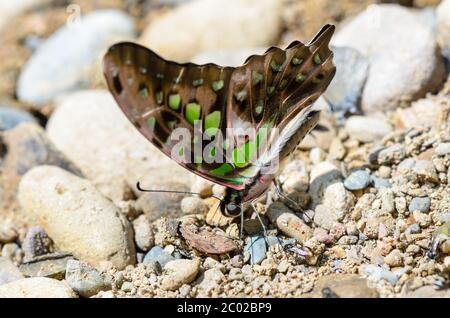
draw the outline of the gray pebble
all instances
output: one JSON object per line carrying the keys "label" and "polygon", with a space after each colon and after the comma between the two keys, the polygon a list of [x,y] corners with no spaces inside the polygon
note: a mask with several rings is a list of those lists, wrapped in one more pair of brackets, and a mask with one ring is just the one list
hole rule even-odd
{"label": "gray pebble", "polygon": [[121,287],[121,290],[125,292],[131,292],[133,290],[134,286],[131,282],[124,282]]}
{"label": "gray pebble", "polygon": [[82,262],[75,260],[71,260],[67,262],[65,279],[71,288],[81,296],[84,297],[90,297],[98,293],[103,290],[107,290],[111,288],[110,284],[106,283],[106,282],[97,270]]}
{"label": "gray pebble", "polygon": [[419,225],[420,224],[415,223],[410,226],[409,226],[405,232],[407,233],[405,234],[416,234],[421,233],[421,229]]}
{"label": "gray pebble", "polygon": [[377,177],[373,175],[371,177],[371,181],[373,185],[376,189],[387,188],[391,188],[392,186],[392,185],[388,179],[385,179]]}
{"label": "gray pebble", "polygon": [[19,124],[25,122],[30,122],[37,123],[33,116],[26,112],[21,110],[10,107],[0,107],[0,131],[8,130],[13,128]]}
{"label": "gray pebble", "polygon": [[429,197],[416,197],[411,200],[411,201],[408,208],[409,212],[412,213],[415,211],[419,211],[423,213],[425,213],[429,212],[431,203],[431,201]]}
{"label": "gray pebble", "polygon": [[145,256],[143,262],[144,264],[153,262],[157,262],[163,267],[170,261],[177,259],[171,255],[171,254],[164,250],[159,246],[154,246]]}
{"label": "gray pebble", "polygon": [[377,281],[381,280],[385,280],[394,285],[398,282],[399,278],[397,275],[390,271],[376,265],[371,264],[369,265],[363,265],[362,268],[362,272],[366,275]]}
{"label": "gray pebble", "polygon": [[249,243],[245,246],[244,251],[245,251],[249,252],[250,256],[250,264],[253,265],[261,263],[266,257],[266,255],[267,249],[265,240],[263,236],[251,236],[250,239]]}
{"label": "gray pebble", "polygon": [[369,186],[370,182],[370,175],[367,171],[363,170],[359,170],[352,173],[345,179],[344,184],[345,188],[349,190],[359,190],[364,189]]}
{"label": "gray pebble", "polygon": [[27,261],[31,260],[37,256],[43,255],[52,252],[53,248],[53,242],[42,227],[37,226],[30,228],[27,232],[26,236],[22,245],[22,248],[24,252],[24,260]]}

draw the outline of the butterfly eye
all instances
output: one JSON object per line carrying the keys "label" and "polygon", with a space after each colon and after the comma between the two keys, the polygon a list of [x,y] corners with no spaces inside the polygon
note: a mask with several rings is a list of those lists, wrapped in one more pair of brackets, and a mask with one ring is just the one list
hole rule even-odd
{"label": "butterfly eye", "polygon": [[237,205],[233,203],[230,203],[225,206],[225,211],[224,211],[227,216],[231,216],[234,217],[240,215],[241,211],[241,209],[240,205]]}

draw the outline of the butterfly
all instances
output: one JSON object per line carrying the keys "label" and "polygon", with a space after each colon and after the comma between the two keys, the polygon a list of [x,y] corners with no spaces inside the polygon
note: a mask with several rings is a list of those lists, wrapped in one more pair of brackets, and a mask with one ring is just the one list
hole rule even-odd
{"label": "butterfly", "polygon": [[262,55],[251,55],[240,67],[223,67],[212,63],[201,65],[190,63],[182,64],[166,60],[147,48],[134,43],[122,42],[110,47],[104,58],[104,73],[108,87],[121,109],[138,130],[157,148],[188,170],[208,180],[226,187],[225,194],[220,203],[221,213],[230,217],[242,216],[245,206],[265,194],[276,179],[283,164],[301,141],[316,125],[319,119],[319,111],[312,109],[312,105],[327,88],[335,73],[333,54],[328,46],[335,29],[334,25],[325,25],[307,45],[295,40],[285,50],[272,46]]}

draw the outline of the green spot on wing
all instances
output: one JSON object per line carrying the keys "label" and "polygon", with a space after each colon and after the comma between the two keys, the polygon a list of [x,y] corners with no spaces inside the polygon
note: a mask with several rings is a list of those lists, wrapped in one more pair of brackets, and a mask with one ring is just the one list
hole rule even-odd
{"label": "green spot on wing", "polygon": [[222,89],[224,85],[224,81],[222,80],[218,80],[220,81],[214,81],[212,84],[212,86],[213,90],[217,92],[218,91]]}
{"label": "green spot on wing", "polygon": [[157,104],[160,104],[158,105],[162,104],[164,96],[164,94],[161,90],[160,92],[157,92],[156,96],[156,100]]}
{"label": "green spot on wing", "polygon": [[261,73],[254,71],[252,73],[252,81],[253,85],[257,85],[259,83],[263,80],[263,75]]}
{"label": "green spot on wing", "polygon": [[188,103],[186,107],[186,112],[185,114],[187,121],[193,125],[196,120],[199,120],[200,116],[200,112],[201,108],[199,104],[195,103]]}
{"label": "green spot on wing", "polygon": [[221,165],[221,166],[210,171],[213,174],[223,176],[234,170],[232,166],[228,163],[225,163]]}
{"label": "green spot on wing", "polygon": [[200,86],[203,85],[204,81],[204,79],[202,78],[194,80],[193,81],[192,83],[194,87]]}
{"label": "green spot on wing", "polygon": [[216,135],[217,132],[220,124],[221,116],[221,112],[219,111],[215,111],[205,117],[205,125],[204,129],[206,134],[211,137],[212,136]]}
{"label": "green spot on wing", "polygon": [[156,123],[156,119],[153,117],[151,117],[147,119],[147,124],[150,130],[153,131],[155,128]]}
{"label": "green spot on wing", "polygon": [[180,106],[181,100],[181,98],[179,94],[173,94],[169,96],[169,107],[174,110],[178,110]]}
{"label": "green spot on wing", "polygon": [[269,95],[272,94],[275,88],[274,86],[270,86],[267,88],[267,92]]}
{"label": "green spot on wing", "polygon": [[182,147],[180,148],[178,153],[180,157],[183,157],[185,152],[184,149],[184,147]]}
{"label": "green spot on wing", "polygon": [[255,109],[255,113],[258,115],[260,115],[262,113],[263,109],[263,102],[264,104],[263,100],[259,100],[256,105]]}
{"label": "green spot on wing", "polygon": [[292,59],[292,64],[295,65],[299,65],[303,63],[303,59],[295,57]]}
{"label": "green spot on wing", "polygon": [[314,59],[314,63],[318,65],[322,64],[322,60],[318,52],[316,55],[315,53]]}
{"label": "green spot on wing", "polygon": [[297,75],[295,79],[296,82],[299,83],[303,82],[306,78],[306,76],[304,74],[300,73],[298,74]]}
{"label": "green spot on wing", "polygon": [[270,64],[270,66],[274,72],[278,72],[281,71],[281,65],[280,65],[274,60],[272,60]]}
{"label": "green spot on wing", "polygon": [[139,92],[139,96],[142,98],[148,98],[149,94],[148,93],[148,89],[146,88],[142,88]]}

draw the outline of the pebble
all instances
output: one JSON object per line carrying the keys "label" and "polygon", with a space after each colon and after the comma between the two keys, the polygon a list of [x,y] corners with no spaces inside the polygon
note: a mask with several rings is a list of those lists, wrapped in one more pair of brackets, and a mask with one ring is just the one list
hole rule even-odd
{"label": "pebble", "polygon": [[450,9],[450,0],[443,0],[436,9],[437,20],[438,38],[442,48],[444,56],[450,59],[450,13],[449,15]]}
{"label": "pebble", "polygon": [[335,165],[328,161],[324,161],[312,167],[310,176],[311,178],[309,189],[309,193],[311,196],[313,202],[313,206],[319,204],[322,200],[324,193],[328,186],[334,183],[341,181],[343,177],[341,172]]}
{"label": "pebble", "polygon": [[72,253],[76,257],[96,267],[100,266],[103,262],[109,261],[119,269],[123,268],[127,265],[135,263],[135,251],[131,226],[111,201],[104,197],[100,193],[91,183],[55,166],[39,166],[29,171],[22,179],[19,186],[18,195],[19,202],[28,215],[43,227],[59,248]]}
{"label": "pebble", "polygon": [[397,275],[390,271],[381,267],[380,267],[376,265],[370,264],[368,265],[362,265],[361,270],[362,273],[368,276],[372,279],[376,281],[385,280],[392,284],[392,285],[396,285],[399,279]]}
{"label": "pebble", "polygon": [[369,62],[367,58],[362,55],[359,51],[349,47],[340,47],[332,46],[332,50],[334,54],[333,61],[336,66],[336,73],[333,80],[327,89],[324,95],[333,107],[333,111],[344,113],[356,113],[359,108],[359,104],[362,94],[365,82],[369,72]]}
{"label": "pebble", "polygon": [[[192,174],[174,162],[154,147],[126,118],[109,92],[102,90],[93,90],[76,92],[58,100],[56,109],[47,124],[47,132],[50,139],[60,150],[82,170],[84,176],[93,182],[100,192],[115,202],[134,198],[130,188],[139,196],[143,194],[135,188],[137,181],[141,182],[141,187],[157,189],[173,189],[164,180],[173,180],[173,175],[177,176],[177,183],[185,184],[188,191],[194,178]],[[151,193],[152,197],[158,198],[164,194]],[[176,208],[179,209],[179,200]]]}
{"label": "pebble", "polygon": [[30,122],[33,123],[37,123],[33,116],[27,112],[12,107],[0,106],[0,131],[3,131],[12,129],[18,125],[22,123]]}
{"label": "pebble", "polygon": [[280,181],[283,185],[283,189],[288,192],[294,191],[298,191],[303,192],[308,190],[309,184],[310,179],[305,162],[301,160],[294,159],[288,163],[279,177]]}
{"label": "pebble", "polygon": [[266,215],[268,216],[271,222],[277,226],[280,230],[282,232],[289,237],[295,238],[300,242],[304,242],[312,237],[312,229],[301,219],[297,216],[288,208],[280,202],[273,202],[267,209]]}
{"label": "pebble", "polygon": [[184,284],[188,284],[192,282],[197,276],[199,272],[200,268],[200,259],[187,260],[189,259],[180,259],[168,262],[164,267],[165,272],[161,282],[161,287],[165,290],[176,290]]}
{"label": "pebble", "polygon": [[16,240],[18,236],[18,234],[12,223],[13,222],[5,222],[0,225],[0,243],[8,243],[12,242]]}
{"label": "pebble", "polygon": [[410,225],[405,232],[407,234],[416,234],[421,233],[421,229],[419,224],[415,223],[411,225]]}
{"label": "pebble", "polygon": [[0,4],[0,31],[2,28],[7,26],[9,21],[15,17],[25,12],[34,6],[44,5],[49,0],[17,0],[12,2],[10,1],[2,1]]}
{"label": "pebble", "polygon": [[334,213],[336,216],[336,221],[340,221],[349,213],[351,209],[355,204],[356,199],[354,195],[349,191],[345,189],[344,183],[340,182],[336,182],[328,186],[325,190],[323,197],[323,204],[334,211]]}
{"label": "pebble", "polygon": [[353,172],[345,179],[344,184],[345,188],[352,191],[356,190],[360,190],[364,189],[368,187],[370,183],[370,175],[367,171],[363,170],[358,170],[354,172]]}
{"label": "pebble", "polygon": [[150,220],[148,219],[146,215],[141,215],[135,219],[132,224],[134,231],[134,239],[137,246],[141,251],[147,251],[154,246],[154,235],[152,229]]}
{"label": "pebble", "polygon": [[320,243],[329,244],[333,243],[334,241],[333,237],[324,229],[319,227],[320,228],[315,228],[313,234],[314,238],[316,238]]}
{"label": "pebble", "polygon": [[384,262],[391,267],[398,267],[403,265],[403,255],[400,250],[396,249],[394,249],[384,258]]}
{"label": "pebble", "polygon": [[213,195],[213,183],[200,177],[196,178],[190,189],[191,192],[199,194],[200,198],[207,198]]}
{"label": "pebble", "polygon": [[349,136],[356,139],[361,142],[366,143],[378,141],[388,134],[392,132],[392,128],[385,118],[379,117],[357,116],[350,116],[345,123],[345,129]]}
{"label": "pebble", "polygon": [[186,197],[182,199],[181,204],[181,209],[184,215],[185,214],[205,214],[207,211],[207,206],[204,201],[200,198],[196,197]]}
{"label": "pebble", "polygon": [[450,154],[450,142],[448,143],[441,143],[436,147],[435,152],[438,156],[444,156],[448,154]]}
{"label": "pebble", "polygon": [[14,265],[14,263],[10,260],[6,258],[2,257],[0,257],[0,285],[6,284],[10,282],[24,278],[23,274],[21,272],[18,267]]}
{"label": "pebble", "polygon": [[0,286],[0,298],[76,298],[76,295],[66,282],[60,281],[54,279],[42,277],[34,277],[32,278],[26,278],[14,281]]}
{"label": "pebble", "polygon": [[418,177],[424,180],[432,182],[437,183],[439,182],[439,178],[435,168],[433,162],[429,160],[417,160],[414,165],[413,170]]}
{"label": "pebble", "polygon": [[4,183],[7,188],[15,191],[18,183],[23,175],[28,171],[34,167],[45,164],[58,166],[77,175],[81,175],[80,170],[65,156],[55,147],[49,139],[42,128],[36,124],[32,123],[22,123],[13,129],[6,131],[1,135],[3,145],[7,150],[6,154],[3,158],[2,165],[2,178],[8,181]]}
{"label": "pebble", "polygon": [[225,276],[220,270],[216,269],[207,269],[203,274],[199,284],[197,286],[200,292],[200,293],[204,293],[206,295],[210,295],[210,293],[214,290],[219,288],[222,281],[225,280]]}
{"label": "pebble", "polygon": [[64,278],[66,267],[67,262],[73,259],[72,255],[68,253],[57,252],[57,253],[47,254],[39,256],[35,256],[32,260],[22,263],[19,268],[22,273],[27,277],[45,277],[52,278],[60,280]]}
{"label": "pebble", "polygon": [[93,78],[98,78],[96,64],[99,64],[108,45],[120,40],[132,38],[135,32],[133,19],[123,12],[115,10],[99,10],[82,16],[79,23],[73,24],[66,24],[43,43],[34,53],[31,58],[23,68],[17,83],[17,93],[19,100],[30,103],[37,109],[50,102],[58,95],[89,86]]}
{"label": "pebble", "polygon": [[132,292],[135,287],[133,283],[129,282],[128,283],[127,281],[123,283],[121,287],[121,290],[125,292]]}
{"label": "pebble", "polygon": [[266,254],[267,250],[265,239],[263,236],[251,236],[249,241],[244,248],[244,253],[245,251],[249,253],[250,253],[250,264],[252,265],[259,264],[266,258]]}
{"label": "pebble", "polygon": [[412,213],[415,211],[418,211],[424,213],[428,213],[430,209],[431,201],[429,197],[416,197],[411,200],[411,201],[408,208],[409,212]]}
{"label": "pebble", "polygon": [[394,116],[397,128],[404,129],[413,129],[429,127],[435,127],[439,126],[444,113],[441,105],[432,99],[421,99],[411,104],[411,107],[397,109]]}
{"label": "pebble", "polygon": [[3,245],[1,252],[1,256],[3,257],[11,260],[17,262],[22,260],[22,251],[19,246],[15,243],[8,243]]}
{"label": "pebble", "polygon": [[[282,26],[281,13],[282,5],[276,0],[237,0],[232,2],[224,0],[219,0],[212,2],[205,0],[199,0],[186,3],[165,14],[153,21],[144,29],[141,41],[159,54],[168,59],[176,60],[178,62],[186,62],[199,53],[206,50],[245,47],[269,46],[276,41]],[[227,23],[220,23],[220,21],[227,21]],[[264,20],[263,24],[257,23]]]}
{"label": "pebble", "polygon": [[[338,46],[346,46],[356,49],[368,58],[370,62],[370,72],[366,82],[362,96],[362,110],[367,113],[372,113],[397,108],[400,103],[406,100],[414,100],[424,96],[428,92],[436,90],[442,82],[445,76],[445,70],[432,30],[418,18],[418,16],[409,10],[400,6],[392,4],[372,5],[358,15],[342,28],[333,39],[332,44]],[[403,34],[411,34],[407,39]],[[398,26],[398,21],[402,21],[402,25]],[[414,48],[410,44],[414,42]]]}
{"label": "pebble", "polygon": [[314,289],[311,293],[307,295],[315,298],[319,298],[324,297],[322,293],[325,288],[329,289],[339,297],[342,298],[378,298],[378,292],[373,288],[369,288],[368,285],[367,279],[360,277],[355,274],[332,274],[319,277],[315,285]]}
{"label": "pebble", "polygon": [[43,228],[38,226],[30,228],[27,232],[26,236],[22,244],[22,249],[24,252],[24,260],[25,262],[33,259],[37,256],[41,256],[42,255],[47,254],[53,251],[53,242]]}
{"label": "pebble", "polygon": [[175,260],[175,257],[174,257],[168,252],[163,249],[159,246],[154,246],[145,256],[143,262],[144,264],[148,263],[157,262],[163,267],[169,262]]}
{"label": "pebble", "polygon": [[392,186],[391,182],[387,179],[379,178],[373,175],[371,175],[371,182],[376,189],[389,188],[393,187]]}
{"label": "pebble", "polygon": [[400,162],[405,158],[406,154],[406,149],[404,145],[399,144],[395,144],[395,145],[380,149],[379,151],[375,151],[372,155],[376,157],[375,162],[380,165],[389,165],[396,164]]}
{"label": "pebble", "polygon": [[101,291],[109,290],[111,287],[103,278],[98,271],[91,267],[87,264],[76,260],[69,260],[67,263],[65,279],[68,284],[76,293],[82,297],[90,297],[97,294]]}
{"label": "pebble", "polygon": [[339,217],[334,209],[328,207],[322,204],[316,206],[314,217],[314,222],[316,225],[328,230],[330,230],[333,224],[338,221]]}
{"label": "pebble", "polygon": [[311,161],[314,165],[319,163],[325,160],[326,156],[326,155],[325,151],[318,147],[315,147],[310,150],[310,159]]}

